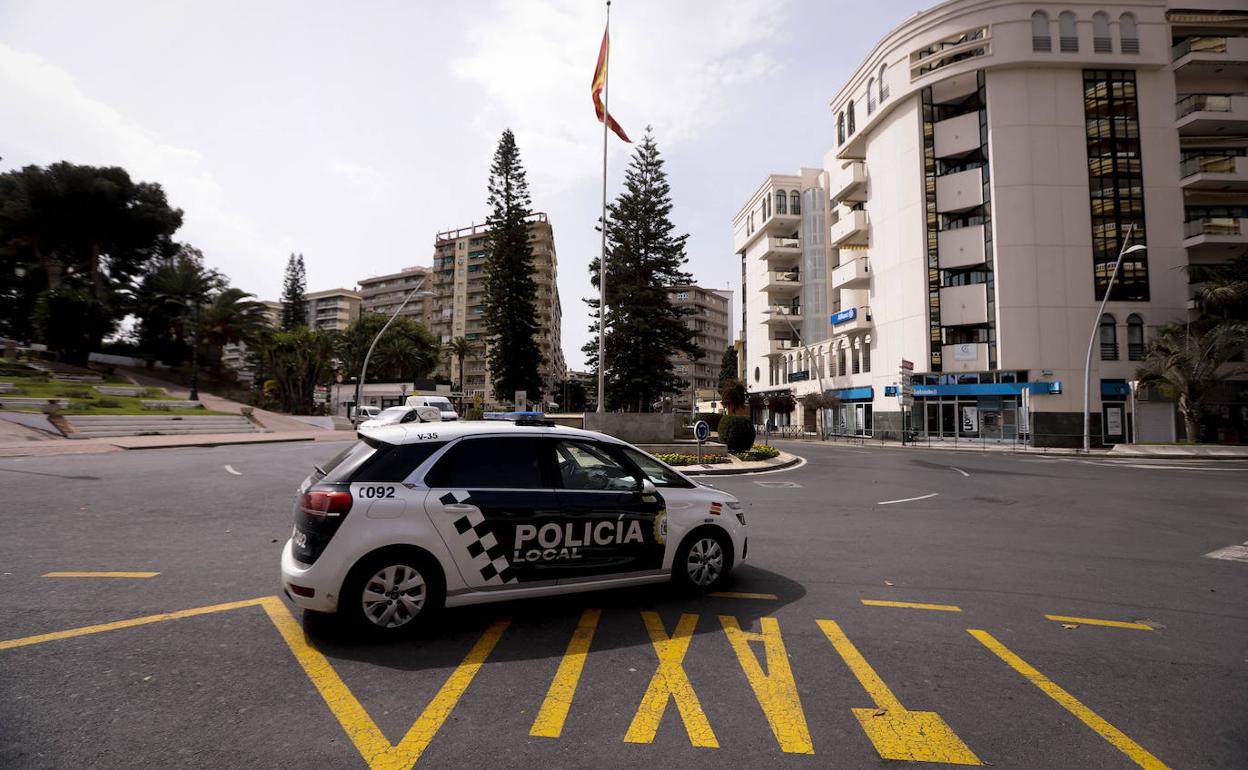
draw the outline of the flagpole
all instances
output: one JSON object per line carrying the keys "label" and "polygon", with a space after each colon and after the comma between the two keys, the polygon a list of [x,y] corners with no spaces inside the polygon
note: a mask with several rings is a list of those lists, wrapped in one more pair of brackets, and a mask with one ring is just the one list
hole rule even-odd
{"label": "flagpole", "polygon": [[[609,105],[609,59],[605,64],[603,95],[603,156],[602,160],[603,172],[602,184],[601,243],[599,274],[600,301],[599,306],[597,394],[597,413],[605,413],[605,327],[606,303],[606,272],[605,267],[606,255],[607,175],[607,155],[608,129],[610,120]],[[609,41],[610,0],[606,1],[607,18],[606,34]]]}

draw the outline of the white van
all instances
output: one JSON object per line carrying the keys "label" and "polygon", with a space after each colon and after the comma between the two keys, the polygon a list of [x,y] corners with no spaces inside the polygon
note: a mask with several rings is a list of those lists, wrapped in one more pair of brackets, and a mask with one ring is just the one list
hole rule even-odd
{"label": "white van", "polygon": [[437,408],[441,413],[441,422],[458,421],[458,416],[452,404],[449,399],[443,396],[413,395],[406,398],[406,406],[413,407],[427,406]]}

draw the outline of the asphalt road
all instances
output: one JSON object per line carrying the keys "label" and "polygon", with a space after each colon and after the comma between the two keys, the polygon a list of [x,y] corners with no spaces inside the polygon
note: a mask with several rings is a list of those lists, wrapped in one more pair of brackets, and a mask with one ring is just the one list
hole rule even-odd
{"label": "asphalt road", "polygon": [[[1248,563],[1204,555],[1248,540],[1248,465],[1231,462],[1112,462],[792,443],[784,446],[809,460],[791,471],[711,480],[748,503],[751,553],[729,589],[763,598],[680,596],[656,587],[448,611],[437,628],[403,642],[367,643],[276,598],[279,548],[290,532],[293,489],[312,464],[342,448],[323,444],[145,451],[105,455],[0,460],[0,641],[0,699],[0,767],[380,768],[417,766],[686,767],[885,767],[910,759],[974,761],[1011,768],[1248,767]],[[563,686],[575,667],[563,660],[581,622],[595,627],[574,692]],[[151,577],[45,577],[55,571],[155,572]],[[863,601],[943,605],[935,610]]]}

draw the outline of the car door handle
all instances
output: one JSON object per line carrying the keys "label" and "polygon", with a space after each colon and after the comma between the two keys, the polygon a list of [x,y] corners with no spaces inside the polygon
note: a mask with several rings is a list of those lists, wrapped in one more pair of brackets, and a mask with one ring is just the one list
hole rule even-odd
{"label": "car door handle", "polygon": [[457,513],[469,512],[477,510],[476,506],[468,504],[455,503],[453,504],[447,504],[443,506],[445,511]]}

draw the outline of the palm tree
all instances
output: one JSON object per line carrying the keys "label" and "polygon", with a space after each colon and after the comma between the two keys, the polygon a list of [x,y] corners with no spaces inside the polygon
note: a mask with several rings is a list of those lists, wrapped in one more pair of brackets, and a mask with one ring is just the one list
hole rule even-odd
{"label": "palm tree", "polygon": [[211,365],[215,377],[219,377],[222,351],[225,346],[234,343],[253,344],[269,325],[264,305],[249,298],[255,296],[240,289],[231,287],[220,291],[204,310],[202,322],[202,335],[209,348]]}
{"label": "palm tree", "polygon": [[1178,400],[1179,413],[1183,416],[1186,441],[1193,444],[1199,440],[1205,402],[1222,382],[1248,372],[1245,366],[1228,366],[1232,359],[1243,353],[1248,344],[1248,324],[1226,321],[1205,329],[1197,325],[1171,324],[1160,329],[1137,372],[1137,377],[1141,384],[1155,385],[1164,396]]}
{"label": "palm tree", "polygon": [[1196,285],[1195,298],[1203,316],[1207,318],[1232,319],[1248,322],[1248,250],[1233,258],[1229,263],[1217,265],[1192,265],[1188,267],[1190,281]]}
{"label": "palm tree", "polygon": [[201,252],[182,243],[177,253],[161,262],[145,277],[136,299],[143,318],[144,336],[155,336],[190,348],[192,363],[190,394],[191,400],[198,399],[198,360],[201,320],[204,308],[212,294],[222,291],[226,285],[225,278],[215,270],[204,267]]}
{"label": "palm tree", "polygon": [[466,357],[473,354],[476,350],[476,345],[465,337],[461,336],[453,339],[445,347],[446,354],[457,359],[459,375],[459,392],[464,393],[464,365]]}

